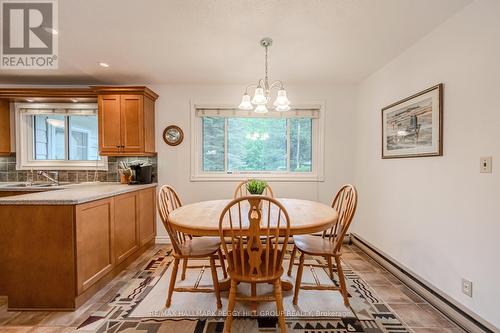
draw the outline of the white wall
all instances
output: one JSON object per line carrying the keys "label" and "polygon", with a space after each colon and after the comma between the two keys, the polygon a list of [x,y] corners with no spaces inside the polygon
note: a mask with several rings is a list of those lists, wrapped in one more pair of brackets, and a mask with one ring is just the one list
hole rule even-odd
{"label": "white wall", "polygon": [[[224,198],[230,198],[238,182],[190,182],[190,142],[191,138],[190,127],[190,101],[213,101],[238,104],[245,86],[244,82],[239,85],[172,85],[150,86],[160,97],[156,104],[156,124],[159,179],[159,184],[172,184],[178,192],[184,204],[204,200]],[[325,130],[325,182],[271,182],[275,196],[302,198],[330,203],[336,190],[341,184],[353,181],[352,158],[352,121],[355,89],[351,86],[295,86],[287,85],[288,94],[291,101],[299,104],[303,101],[325,101],[326,105]],[[176,124],[183,129],[185,136],[181,145],[174,147],[166,145],[161,138],[161,134],[166,125]],[[167,234],[158,218],[158,236],[163,237]]]}
{"label": "white wall", "polygon": [[[353,231],[403,264],[456,300],[500,328],[500,213],[500,0],[479,0],[466,7],[431,33],[362,83],[359,87],[355,119],[356,134],[355,165],[355,182],[358,186],[360,200],[356,220],[353,224]],[[380,108],[440,82],[444,83],[444,157],[381,160],[381,146]],[[479,174],[479,156],[494,156],[493,174]],[[461,291],[461,277],[473,281],[473,298],[464,295]]]}

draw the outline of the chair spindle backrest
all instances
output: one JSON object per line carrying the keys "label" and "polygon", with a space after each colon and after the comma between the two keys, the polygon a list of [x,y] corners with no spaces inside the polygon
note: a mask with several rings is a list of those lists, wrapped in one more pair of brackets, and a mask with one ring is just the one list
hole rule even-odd
{"label": "chair spindle backrest", "polygon": [[323,233],[323,237],[328,239],[334,244],[333,249],[333,253],[339,252],[341,248],[345,235],[352,221],[357,205],[357,190],[353,185],[347,184],[342,186],[340,190],[337,193],[333,201],[332,206],[338,213],[338,219],[335,225],[331,228]]}
{"label": "chair spindle backrest", "polygon": [[[237,198],[251,195],[248,191],[246,185],[249,181],[250,180],[246,180],[239,183],[234,193],[233,198]],[[274,198],[274,195],[271,187],[270,187],[268,183],[262,195],[269,197]]]}
{"label": "chair spindle backrest", "polygon": [[[228,261],[230,271],[234,272],[238,270],[241,275],[249,277],[263,278],[263,279],[275,277],[280,272],[286,247],[290,233],[290,220],[287,212],[281,203],[272,198],[264,196],[246,196],[232,200],[225,208],[221,214],[219,222],[219,229],[222,246]],[[281,236],[282,242],[279,242]]]}
{"label": "chair spindle backrest", "polygon": [[165,185],[160,188],[158,195],[158,210],[161,218],[169,236],[173,247],[176,253],[180,254],[180,249],[183,243],[188,239],[190,239],[190,236],[176,230],[172,226],[169,221],[169,216],[172,211],[182,206],[180,199],[173,187],[169,185]]}

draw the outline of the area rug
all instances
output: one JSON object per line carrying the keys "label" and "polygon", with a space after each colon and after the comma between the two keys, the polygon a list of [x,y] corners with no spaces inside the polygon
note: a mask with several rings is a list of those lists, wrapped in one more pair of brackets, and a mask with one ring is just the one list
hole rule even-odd
{"label": "area rug", "polygon": [[[223,308],[217,311],[214,293],[174,293],[171,308],[165,309],[164,305],[173,257],[170,251],[159,250],[142,270],[137,273],[117,294],[112,300],[90,316],[78,329],[79,332],[148,332],[211,333],[222,332],[227,304],[227,292],[222,293]],[[328,291],[300,290],[298,307],[292,305],[292,291],[284,292],[284,300],[286,320],[289,332],[315,333],[338,332],[409,332],[396,315],[344,261],[343,266],[347,281],[349,297],[351,308],[345,308],[340,292]],[[237,301],[236,318],[233,324],[233,332],[272,332],[277,330],[277,320],[275,316],[275,302],[259,303],[257,317],[251,317],[249,305]],[[322,268],[312,267],[313,263],[323,263],[324,258],[307,257],[303,278],[303,284],[337,284]],[[178,280],[175,286],[186,286],[203,288],[211,286],[210,270],[207,262],[207,267],[188,270],[187,278],[183,281]],[[249,288],[242,283],[238,288],[238,292],[244,294],[249,292]],[[270,292],[270,286],[264,285],[258,290],[259,294]],[[204,262],[198,261],[189,264],[204,266]],[[294,280],[296,267],[291,275]]]}

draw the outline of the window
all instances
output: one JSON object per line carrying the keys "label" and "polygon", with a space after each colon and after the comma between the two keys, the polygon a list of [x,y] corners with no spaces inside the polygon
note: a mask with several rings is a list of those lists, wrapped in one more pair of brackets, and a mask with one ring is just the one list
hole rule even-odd
{"label": "window", "polygon": [[17,148],[17,169],[24,169],[40,168],[62,170],[97,168],[103,170],[107,169],[106,158],[99,156],[98,143],[97,104],[43,104],[31,103],[29,104],[16,104]]}
{"label": "window", "polygon": [[193,124],[194,132],[191,180],[224,180],[249,178],[254,176],[272,180],[276,179],[299,180],[322,180],[322,148],[320,107],[297,109],[284,113],[272,112],[262,115],[240,110],[195,106],[194,111]]}

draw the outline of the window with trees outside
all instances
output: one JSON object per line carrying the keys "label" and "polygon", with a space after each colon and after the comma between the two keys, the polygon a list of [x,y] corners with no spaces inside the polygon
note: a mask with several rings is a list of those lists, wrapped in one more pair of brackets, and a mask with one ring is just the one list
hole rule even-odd
{"label": "window with trees outside", "polygon": [[320,168],[319,153],[319,109],[295,109],[286,113],[272,112],[263,115],[252,112],[230,109],[200,109],[196,109],[197,138],[198,145],[195,166],[197,173],[194,178],[247,178],[253,175],[265,178],[308,178],[318,178],[318,172]]}

